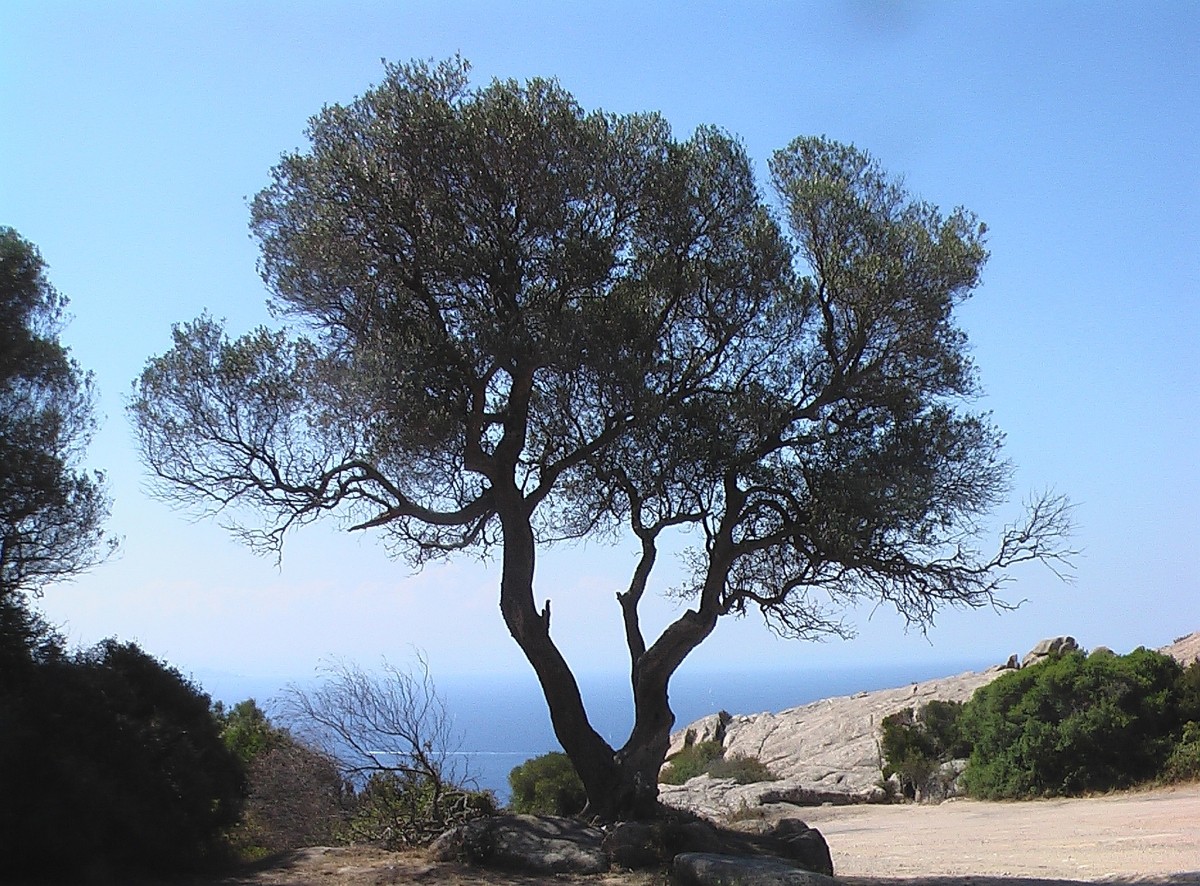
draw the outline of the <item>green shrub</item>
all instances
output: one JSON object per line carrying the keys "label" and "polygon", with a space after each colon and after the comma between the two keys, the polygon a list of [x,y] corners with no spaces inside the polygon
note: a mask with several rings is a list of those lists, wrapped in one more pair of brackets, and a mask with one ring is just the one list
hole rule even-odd
{"label": "green shrub", "polygon": [[688,744],[679,752],[668,759],[668,764],[660,775],[660,783],[680,785],[699,775],[708,774],[715,778],[732,778],[740,784],[745,784],[776,780],[777,776],[764,764],[756,758],[740,754],[725,758],[722,743],[715,741],[706,741],[694,744]]}
{"label": "green shrub", "polygon": [[691,779],[707,772],[710,764],[721,757],[724,750],[720,742],[705,741],[699,743],[686,745],[682,750],[668,759],[669,764],[660,775],[660,782],[673,785],[681,785]]}
{"label": "green shrub", "polygon": [[245,784],[241,761],[223,744],[209,698],[177,672],[130,644],[107,641],[89,652],[37,661],[0,695],[0,780],[6,800],[0,807],[0,834],[4,834],[6,874],[18,880],[35,877],[74,881],[104,877],[117,879],[136,874],[169,875],[212,862],[224,852],[224,833],[237,819]]}
{"label": "green shrub", "polygon": [[586,795],[583,784],[568,756],[561,752],[552,752],[531,759],[513,769],[508,776],[511,790],[510,808],[519,813],[559,815],[575,815],[582,811],[586,804]]}
{"label": "green shrub", "polygon": [[973,750],[964,779],[969,793],[986,798],[1011,798],[1074,794],[1120,788],[1153,778],[1161,771],[1181,730],[1180,705],[1182,668],[1172,658],[1141,648],[1126,656],[1089,656],[1075,652],[1006,674],[979,690],[963,710],[962,728],[973,741]]}
{"label": "green shrub", "polygon": [[739,784],[748,784],[779,780],[777,776],[764,764],[758,758],[745,755],[736,754],[730,757],[723,757],[715,759],[710,763],[707,770],[708,774],[714,778],[732,778]]}
{"label": "green shrub", "polygon": [[882,757],[882,773],[885,780],[898,776],[900,795],[913,800],[928,789],[931,780],[945,762],[970,755],[970,743],[963,734],[960,721],[963,705],[957,702],[934,700],[918,709],[909,708],[886,717],[882,721],[881,751]]}
{"label": "green shrub", "polygon": [[1169,782],[1195,781],[1200,779],[1200,722],[1192,721],[1185,725],[1181,739],[1174,747],[1163,770],[1163,780]]}

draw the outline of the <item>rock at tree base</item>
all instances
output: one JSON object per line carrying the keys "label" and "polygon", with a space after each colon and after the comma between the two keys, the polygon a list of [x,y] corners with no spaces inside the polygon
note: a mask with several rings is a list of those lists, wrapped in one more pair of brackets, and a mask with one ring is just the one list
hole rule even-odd
{"label": "rock at tree base", "polygon": [[799,869],[781,860],[771,858],[732,856],[707,853],[683,853],[675,857],[672,869],[675,877],[685,886],[836,886],[837,881],[826,875]]}
{"label": "rock at tree base", "polygon": [[[720,828],[700,819],[669,817],[643,822],[619,822],[601,830],[570,819],[551,816],[501,815],[464,823],[446,832],[430,847],[431,856],[438,861],[464,861],[487,867],[537,874],[604,873],[613,865],[629,869],[656,868],[670,864],[681,855],[713,856],[750,865],[757,859],[766,859],[788,871],[810,871],[833,875],[830,851],[821,833],[794,817],[770,824],[759,822],[738,829]],[[785,880],[777,882],[818,882]]]}
{"label": "rock at tree base", "polygon": [[588,874],[606,872],[610,866],[609,858],[602,848],[603,832],[571,819],[549,816],[517,815],[502,815],[473,820],[451,829],[437,839],[431,847],[431,855],[438,861],[461,860],[487,866],[540,874],[575,873]]}

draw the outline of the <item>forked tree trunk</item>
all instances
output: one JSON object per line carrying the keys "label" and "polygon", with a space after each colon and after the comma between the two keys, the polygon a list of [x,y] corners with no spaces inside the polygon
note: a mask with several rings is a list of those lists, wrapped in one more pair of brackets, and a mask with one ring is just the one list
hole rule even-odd
{"label": "forked tree trunk", "polygon": [[502,510],[504,556],[501,586],[501,608],[507,627],[534,669],[546,699],[555,734],[582,780],[588,799],[586,816],[604,821],[652,818],[658,811],[658,775],[668,750],[674,715],[669,706],[668,682],[685,657],[710,634],[718,620],[711,606],[701,606],[701,612],[688,610],[669,626],[651,648],[636,658],[633,668],[635,724],[627,743],[617,752],[591,727],[575,677],[550,636],[550,606],[538,611],[534,601],[535,544],[532,528],[525,514]]}

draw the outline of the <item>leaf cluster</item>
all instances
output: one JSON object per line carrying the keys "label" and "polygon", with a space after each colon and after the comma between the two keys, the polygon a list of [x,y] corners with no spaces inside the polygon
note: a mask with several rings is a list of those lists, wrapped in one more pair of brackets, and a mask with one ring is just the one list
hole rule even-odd
{"label": "leaf cluster", "polygon": [[262,247],[261,271],[285,330],[230,339],[210,317],[177,327],[172,351],[149,362],[130,403],[144,456],[166,497],[219,512],[251,542],[277,551],[289,529],[329,513],[355,528],[378,528],[395,551],[418,562],[468,548],[485,551],[499,539],[499,518],[527,522],[544,543],[629,529],[642,540],[643,555],[622,603],[635,659],[646,649],[635,617],[664,531],[684,531],[696,545],[679,595],[695,600],[703,621],[756,608],[779,633],[801,637],[848,632],[837,612],[862,596],[889,602],[914,624],[928,625],[941,605],[998,605],[1007,567],[1028,560],[1065,563],[1070,506],[1053,494],[1037,499],[989,557],[978,550],[979,521],[1009,490],[999,430],[963,406],[975,392],[974,371],[953,311],[976,287],[986,255],[983,225],[962,208],[946,214],[914,198],[862,150],[821,138],[798,138],[770,159],[776,206],[764,199],[741,143],[713,126],[677,140],[659,115],[587,112],[555,81],[469,83],[467,63],[388,65],[382,82],[349,104],[327,106],[309,122],[309,150],[286,155],[252,205],[252,228]]}

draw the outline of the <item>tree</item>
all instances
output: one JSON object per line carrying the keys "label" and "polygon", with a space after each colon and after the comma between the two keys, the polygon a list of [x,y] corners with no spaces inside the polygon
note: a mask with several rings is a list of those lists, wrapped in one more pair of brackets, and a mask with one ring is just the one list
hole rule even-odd
{"label": "tree", "polygon": [[[555,81],[498,82],[472,90],[463,61],[439,64],[388,66],[382,83],[348,105],[329,105],[309,123],[309,150],[285,156],[251,210],[273,308],[288,325],[232,339],[208,316],[175,328],[173,349],[148,363],[130,404],[144,457],[163,495],[222,513],[247,542],[276,553],[290,529],[333,513],[354,530],[378,529],[392,550],[418,564],[470,549],[500,552],[500,611],[542,685],[555,731],[587,789],[590,814],[603,818],[651,814],[673,718],[668,698],[669,677],[723,617],[757,608],[776,631],[801,638],[849,631],[837,612],[860,598],[889,602],[914,624],[927,625],[940,605],[998,605],[1007,567],[1026,560],[1062,561],[1069,509],[1063,499],[1043,495],[986,556],[977,545],[982,520],[1006,495],[1010,476],[997,428],[968,409],[975,375],[952,311],[975,287],[986,256],[983,226],[964,209],[946,215],[912,198],[864,152],[823,139],[799,138],[771,160],[778,210],[762,196],[743,147],[711,126],[677,141],[661,116],[587,114]],[[642,547],[619,603],[629,647],[636,724],[625,746],[615,750],[590,726],[574,676],[551,636],[550,604],[534,600],[533,583],[539,545],[630,531]],[[644,638],[638,614],[664,538],[676,532],[695,541],[680,595],[692,603],[653,643]]]}
{"label": "tree", "polygon": [[39,595],[46,584],[79,574],[102,560],[113,545],[101,529],[109,508],[102,474],[85,472],[77,465],[94,431],[94,395],[91,375],[82,371],[59,340],[66,301],[45,278],[45,265],[37,249],[9,227],[0,228],[0,637],[6,650],[27,648],[42,630],[24,606],[28,595]]}

